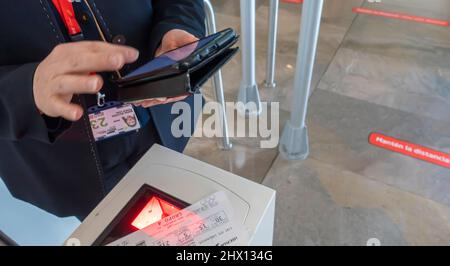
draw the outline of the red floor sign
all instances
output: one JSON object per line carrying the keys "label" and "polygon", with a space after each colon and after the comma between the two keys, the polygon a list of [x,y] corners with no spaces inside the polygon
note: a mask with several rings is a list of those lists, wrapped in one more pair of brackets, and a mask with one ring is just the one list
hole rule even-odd
{"label": "red floor sign", "polygon": [[303,2],[303,0],[282,0],[282,2],[289,3],[293,3],[302,4]]}
{"label": "red floor sign", "polygon": [[364,14],[383,17],[394,19],[404,20],[408,21],[412,21],[420,23],[430,24],[440,26],[447,27],[450,25],[449,21],[442,20],[424,17],[410,15],[406,14],[391,12],[377,10],[365,8],[356,7],[352,9],[354,13]]}
{"label": "red floor sign", "polygon": [[372,133],[369,137],[369,141],[372,145],[395,152],[399,153],[421,160],[445,167],[450,169],[450,154],[443,153],[426,147],[415,144],[400,140],[387,136],[377,133]]}

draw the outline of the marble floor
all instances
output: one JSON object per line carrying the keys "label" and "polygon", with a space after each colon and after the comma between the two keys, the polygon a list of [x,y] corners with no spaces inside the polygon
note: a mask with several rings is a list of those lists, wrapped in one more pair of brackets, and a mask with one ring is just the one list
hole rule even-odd
{"label": "marble floor", "polygon": [[[363,7],[446,20],[450,20],[450,2],[443,0],[383,0],[379,3],[357,0],[326,0],[323,15],[308,118],[311,147],[310,157],[304,161],[288,161],[278,154],[278,149],[259,149],[255,139],[243,138],[233,139],[234,149],[230,151],[220,151],[217,140],[198,138],[191,141],[185,153],[273,188],[278,191],[275,236],[275,245],[366,245],[369,239],[378,239],[382,245],[450,245],[450,170],[405,156],[371,146],[368,142],[369,133],[377,132],[450,153],[450,28],[352,13],[352,7]],[[281,3],[277,57],[277,89],[260,88],[262,100],[280,102],[280,130],[288,118],[291,103],[301,9],[301,5]],[[262,83],[265,76],[267,35],[268,0],[257,0],[257,80]],[[213,0],[217,14],[219,27],[240,27],[238,0]],[[226,101],[235,101],[239,87],[240,57],[236,57],[224,70]],[[205,93],[208,99],[213,99],[211,89],[207,87]]]}

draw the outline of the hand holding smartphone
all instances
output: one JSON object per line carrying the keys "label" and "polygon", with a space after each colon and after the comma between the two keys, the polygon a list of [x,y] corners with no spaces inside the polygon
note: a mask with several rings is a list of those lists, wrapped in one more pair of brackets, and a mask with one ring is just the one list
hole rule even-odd
{"label": "hand holding smartphone", "polygon": [[119,100],[125,102],[138,104],[147,99],[159,100],[175,97],[180,97],[198,92],[199,88],[236,54],[238,48],[230,48],[237,42],[238,37],[233,29],[227,29],[176,49],[165,53],[159,56],[120,79],[115,80],[119,87]]}

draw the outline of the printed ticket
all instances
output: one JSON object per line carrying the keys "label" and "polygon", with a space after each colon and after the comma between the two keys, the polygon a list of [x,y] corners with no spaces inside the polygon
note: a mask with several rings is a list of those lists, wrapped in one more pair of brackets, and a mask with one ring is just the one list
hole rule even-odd
{"label": "printed ticket", "polygon": [[108,245],[110,246],[239,246],[246,245],[248,238],[248,234],[241,221],[236,221],[233,216],[233,210],[225,192],[218,192],[208,197],[179,212],[165,218],[139,231],[133,233]]}

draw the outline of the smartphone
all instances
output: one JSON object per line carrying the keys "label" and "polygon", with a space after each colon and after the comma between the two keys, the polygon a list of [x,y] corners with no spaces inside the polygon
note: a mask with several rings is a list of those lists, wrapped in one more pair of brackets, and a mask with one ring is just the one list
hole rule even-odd
{"label": "smartphone", "polygon": [[228,46],[236,40],[237,36],[236,32],[232,29],[227,29],[222,31],[165,53],[155,58],[151,61],[135,70],[122,78],[116,81],[120,86],[125,87],[170,77],[170,76],[179,74],[192,68],[199,64],[204,60],[213,56],[224,48]]}

